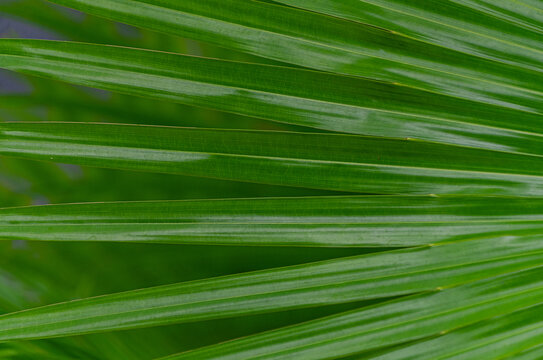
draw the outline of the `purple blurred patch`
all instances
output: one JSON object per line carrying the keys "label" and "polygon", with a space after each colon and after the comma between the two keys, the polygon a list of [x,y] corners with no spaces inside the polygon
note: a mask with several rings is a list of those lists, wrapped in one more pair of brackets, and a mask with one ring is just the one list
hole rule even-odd
{"label": "purple blurred patch", "polygon": [[15,73],[5,70],[0,69],[0,94],[27,94],[31,92],[32,88],[30,84],[23,78]]}
{"label": "purple blurred patch", "polygon": [[[17,20],[5,17],[0,17],[0,38],[26,38],[52,40],[64,40],[63,37],[57,34],[21,20]],[[19,94],[31,92],[32,88],[23,78],[11,72],[0,69],[0,94]]]}

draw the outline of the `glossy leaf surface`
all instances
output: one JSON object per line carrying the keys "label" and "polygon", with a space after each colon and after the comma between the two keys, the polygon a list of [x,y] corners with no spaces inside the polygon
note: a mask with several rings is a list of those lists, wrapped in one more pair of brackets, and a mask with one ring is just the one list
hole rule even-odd
{"label": "glossy leaf surface", "polygon": [[508,107],[482,104],[476,101],[453,98],[398,85],[359,78],[283,67],[242,63],[117,47],[64,42],[3,39],[0,43],[0,67],[88,86],[142,96],[200,106],[297,125],[344,132],[392,137],[407,137],[514,152],[543,155],[543,125],[538,114]]}
{"label": "glossy leaf surface", "polygon": [[[372,78],[394,83],[398,83],[439,93],[501,105],[516,107],[522,105],[531,111],[541,112],[543,109],[538,99],[543,89],[540,85],[542,77],[537,67],[529,69],[505,64],[412,39],[382,28],[299,10],[256,1],[227,0],[187,1],[163,0],[159,1],[139,0],[83,0],[56,0],[57,3],[111,19],[172,34],[196,39],[284,62],[333,72]],[[362,3],[357,2],[353,14],[363,10]],[[332,1],[332,6],[341,6]]]}
{"label": "glossy leaf surface", "polygon": [[543,307],[539,305],[533,307],[485,321],[447,333],[441,336],[409,346],[402,347],[389,353],[371,358],[378,360],[408,359],[433,360],[454,358],[459,359],[492,359],[508,357],[518,358],[518,353],[540,344],[543,340],[543,325],[540,321],[543,311]]}
{"label": "glossy leaf surface", "polygon": [[[542,294],[543,224],[543,6],[541,0],[51,0],[11,0],[0,3],[0,359],[49,359],[62,360],[237,359],[532,360],[543,358]],[[19,38],[34,37],[68,41],[44,41]]]}
{"label": "glossy leaf surface", "polygon": [[430,7],[425,0],[346,0],[341,2],[332,0],[278,0],[278,2],[317,12],[383,28],[428,43],[465,53],[539,71],[542,58],[543,47],[539,39],[543,30],[541,26],[526,26],[520,21],[511,21],[515,15],[515,11],[531,17],[537,21],[538,11],[533,10],[535,4],[507,1],[499,2],[493,1],[483,5],[484,1],[436,1]]}
{"label": "glossy leaf surface", "polygon": [[501,277],[493,278],[453,288],[401,299],[367,308],[253,336],[170,357],[166,359],[229,359],[249,358],[280,359],[297,357],[307,359],[337,358],[387,346],[394,345],[446,332],[479,321],[541,303],[542,286],[541,277],[541,268],[527,271]]}
{"label": "glossy leaf surface", "polygon": [[123,169],[162,172],[273,184],[370,193],[458,193],[543,195],[541,157],[521,155],[406,140],[386,139],[355,136],[258,131],[212,130],[189,128],[41,122],[37,123],[0,123],[0,154],[26,158]]}
{"label": "glossy leaf surface", "polygon": [[185,201],[129,202],[40,206],[0,209],[0,239],[60,241],[122,241],[197,244],[320,246],[364,246],[397,247],[433,244],[445,241],[456,241],[467,238],[514,233],[538,233],[543,230],[543,199],[531,198],[456,196],[356,196],[334,197],[318,197]]}
{"label": "glossy leaf surface", "polygon": [[[313,306],[323,305],[421,292],[539,266],[543,247],[539,236],[530,236],[491,238],[381,253],[272,270],[145,289],[76,301],[0,316],[0,340],[8,340],[69,335],[100,331],[166,324],[170,323],[202,320]],[[530,286],[535,281],[534,276],[530,276]],[[519,286],[521,282],[514,282],[511,287]],[[521,294],[516,301],[523,301]]]}

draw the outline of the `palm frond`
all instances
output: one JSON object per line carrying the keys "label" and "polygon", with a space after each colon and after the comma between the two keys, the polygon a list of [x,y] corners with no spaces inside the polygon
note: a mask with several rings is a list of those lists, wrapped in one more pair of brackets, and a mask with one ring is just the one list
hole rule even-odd
{"label": "palm frond", "polygon": [[8,32],[0,41],[0,67],[21,74],[27,90],[4,94],[0,100],[0,340],[0,357],[8,359],[443,359],[539,359],[543,353],[542,293],[543,183],[543,6],[539,0],[441,0],[432,2],[405,0],[53,0],[21,0],[0,4],[4,16],[42,26],[64,41],[21,39]]}

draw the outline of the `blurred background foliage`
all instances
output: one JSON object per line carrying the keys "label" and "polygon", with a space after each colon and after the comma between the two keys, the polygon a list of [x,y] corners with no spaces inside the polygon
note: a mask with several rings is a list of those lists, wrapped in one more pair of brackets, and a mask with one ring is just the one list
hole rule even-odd
{"label": "blurred background foliage", "polygon": [[[41,243],[15,241],[0,243],[0,314],[62,301],[145,287],[358,254],[369,251],[365,249],[229,247],[213,246],[208,247],[147,244],[85,243]],[[333,192],[253,184],[152,173],[139,173],[0,157],[0,207],[55,203],[240,197],[325,195]],[[112,93],[0,71],[0,121],[62,121],[140,123],[174,126],[279,130],[296,130],[296,127],[215,111]],[[58,339],[0,344],[0,359],[149,359],[361,306],[360,302],[343,305],[197,323]],[[130,46],[217,58],[266,63],[271,61],[190,40],[139,29],[84,14],[40,0],[0,0],[0,38],[10,37],[66,40]]]}

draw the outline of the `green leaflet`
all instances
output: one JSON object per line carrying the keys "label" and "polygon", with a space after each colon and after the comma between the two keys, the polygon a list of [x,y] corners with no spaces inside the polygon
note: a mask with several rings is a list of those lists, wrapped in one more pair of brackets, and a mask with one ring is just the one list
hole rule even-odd
{"label": "green leaflet", "polygon": [[[52,244],[28,242],[26,247],[15,247],[25,242],[0,242],[0,249],[0,305],[0,314],[68,300],[183,281],[187,279],[212,277],[231,272],[259,268],[271,268],[295,262],[308,262],[352,254],[357,252],[337,249],[250,248],[234,247],[208,247],[202,252],[202,247],[188,246],[108,243],[78,243]],[[83,359],[150,359],[202,345],[221,341],[245,334],[244,329],[251,328],[253,332],[279,327],[284,325],[355,308],[355,304],[348,303],[322,308],[312,308],[296,310],[294,315],[283,313],[264,314],[246,318],[224,319],[213,321],[213,333],[208,332],[208,323],[193,323],[176,326],[148,328],[130,331],[110,332],[74,338],[67,337],[44,341],[9,342],[9,344],[19,344],[23,353],[15,359],[58,359],[54,356],[61,352],[66,360]],[[36,350],[33,345],[46,348],[32,356],[31,351]],[[1,343],[0,349],[6,347],[8,343]],[[207,336],[201,340],[202,331]]]}
{"label": "green leaflet", "polygon": [[371,357],[372,360],[405,360],[409,359],[416,360],[438,360],[449,359],[468,360],[472,359],[489,360],[507,358],[514,355],[516,360],[518,353],[528,348],[539,345],[543,342],[543,325],[540,320],[543,313],[543,306],[539,305],[530,308],[491,319],[460,329],[426,341],[422,341],[413,345],[403,347],[380,356]]}
{"label": "green leaflet", "polygon": [[534,70],[504,64],[404,37],[387,30],[318,14],[256,1],[228,0],[183,0],[115,0],[55,0],[56,3],[125,23],[208,42],[221,46],[289,63],[333,72],[378,79],[384,81],[403,84],[457,97],[540,112],[543,108],[539,100],[543,90],[543,77],[537,66]]}
{"label": "green leaflet", "polygon": [[[26,110],[28,113],[23,113],[29,120],[18,114],[17,118],[26,121],[38,121],[42,120],[59,121],[98,122],[137,124],[147,124],[151,117],[156,125],[181,125],[186,126],[203,125],[196,120],[201,109],[189,108],[179,104],[160,102],[150,99],[140,99],[120,94],[114,94],[113,98],[105,101],[77,92],[75,88],[68,87],[64,88],[58,86],[53,93],[34,93],[30,96],[26,95],[5,95],[0,98],[0,110],[11,112]],[[180,111],[192,116],[188,120],[177,116]],[[35,112],[35,108],[47,108],[48,112],[44,114]],[[233,121],[229,124],[225,124],[225,127],[237,124]],[[57,85],[66,85],[61,82]],[[63,90],[64,94],[59,92]]]}
{"label": "green leaflet", "polygon": [[126,241],[195,244],[321,246],[378,246],[382,247],[423,245],[455,240],[516,232],[529,233],[543,231],[543,199],[538,198],[430,196],[346,196],[338,197],[275,198],[189,201],[167,201],[54,205],[0,209],[0,239],[63,241]]}
{"label": "green leaflet", "polygon": [[540,267],[531,270],[484,280],[450,289],[404,298],[370,307],[260,334],[168,357],[167,360],[178,359],[275,359],[296,358],[311,359],[337,358],[383,347],[390,346],[442,333],[483,320],[525,308],[529,306],[540,304],[543,291],[542,271]]}
{"label": "green leaflet", "polygon": [[26,77],[32,88],[31,96],[27,94],[6,94],[0,97],[0,108],[5,122],[14,119],[21,121],[37,121],[44,120],[74,122],[97,122],[139,124],[148,124],[151,118],[154,125],[160,125],[208,127],[212,125],[222,128],[250,128],[266,123],[268,129],[299,131],[298,127],[280,123],[265,122],[260,119],[243,117],[238,115],[194,107],[170,102],[160,101],[150,98],[144,98],[115,93],[98,96],[88,89],[66,83],[53,81],[37,77]]}
{"label": "green leaflet", "polygon": [[282,185],[371,193],[440,194],[453,193],[510,194],[531,196],[543,195],[541,157],[513,154],[415,141],[341,135],[283,132],[227,130],[124,125],[38,122],[34,123],[0,123],[0,154],[25,158],[131,170],[162,172]]}
{"label": "green leaflet", "polygon": [[[543,247],[541,235],[533,236],[507,236],[387,252],[333,260],[301,265],[138,290],[58,304],[0,316],[0,340],[9,340],[61,336],[210,319],[349,302],[360,300],[387,297],[426,291],[539,266]],[[492,294],[486,289],[483,296],[495,296],[496,303],[500,304],[500,292],[510,291],[516,287],[526,287],[522,280],[518,280]],[[535,296],[525,289],[514,293],[514,300],[518,303]],[[540,281],[541,270],[525,279],[541,287]],[[426,311],[435,311],[429,303]],[[536,287],[536,293],[541,294],[541,290]],[[506,309],[506,303],[502,303],[502,309]],[[439,306],[434,309],[439,314]],[[342,326],[340,321],[334,326]]]}
{"label": "green leaflet", "polygon": [[[278,0],[279,2],[334,16],[384,28],[418,40],[461,52],[539,71],[543,60],[543,46],[540,40],[543,26],[523,26],[518,22],[510,21],[516,16],[526,18],[525,16],[537,17],[538,12],[518,1],[492,1],[489,7],[482,6],[483,1],[434,1],[430,7],[425,0],[345,0],[341,1],[327,0]],[[513,11],[505,12],[499,7],[509,7]]]}
{"label": "green leaflet", "polygon": [[454,0],[457,2],[466,6],[468,6],[483,12],[490,13],[494,16],[522,27],[543,33],[543,7],[540,1],[536,0],[518,0],[505,2],[490,0]]}
{"label": "green leaflet", "polygon": [[526,349],[526,350],[519,353],[515,354],[515,360],[528,360],[541,358],[542,355],[543,357],[543,344],[542,346],[541,343],[536,346]]}
{"label": "green leaflet", "polygon": [[514,152],[543,154],[543,124],[538,114],[439,95],[402,86],[358,78],[283,67],[233,62],[117,47],[63,42],[4,39],[0,41],[0,67],[98,88],[212,108],[292,124],[336,131],[392,137],[407,137]]}

